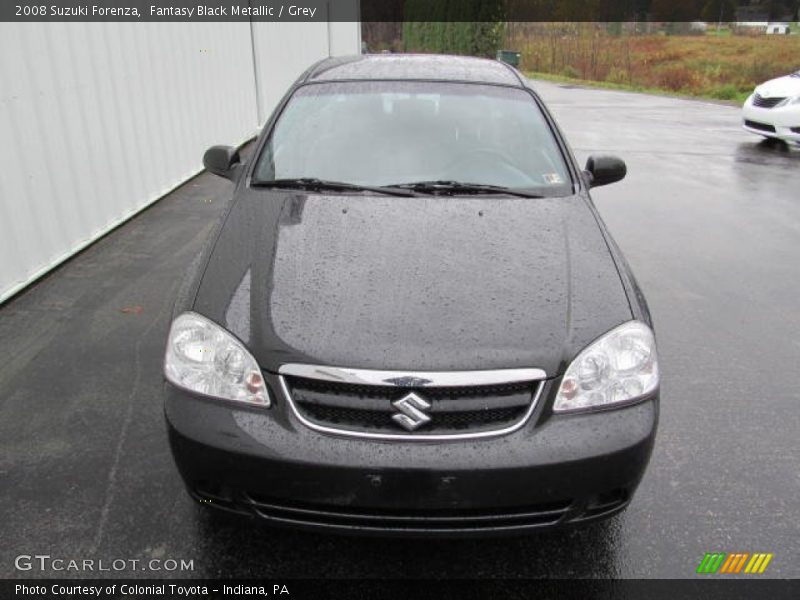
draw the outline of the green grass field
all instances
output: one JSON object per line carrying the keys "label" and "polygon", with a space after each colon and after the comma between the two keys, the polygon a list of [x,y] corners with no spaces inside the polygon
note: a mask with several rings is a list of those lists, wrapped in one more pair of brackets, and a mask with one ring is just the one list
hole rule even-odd
{"label": "green grass field", "polygon": [[704,36],[667,36],[658,34],[633,36],[610,36],[584,25],[568,31],[553,24],[549,29],[543,24],[532,30],[520,32],[512,39],[506,39],[506,47],[522,51],[521,69],[532,76],[562,81],[590,83],[615,89],[666,93],[742,103],[755,86],[769,79],[800,70],[800,35],[782,36],[748,36],[718,35],[713,31]]}
{"label": "green grass field", "polygon": [[743,103],[752,91],[742,92],[737,93],[735,97],[722,99],[716,96],[700,93],[694,93],[685,90],[678,91],[647,87],[637,85],[590,80],[570,77],[541,72],[523,71],[526,76],[530,78],[560,83],[605,89],[643,93],[668,96],[710,100],[714,100],[724,104],[738,105]]}

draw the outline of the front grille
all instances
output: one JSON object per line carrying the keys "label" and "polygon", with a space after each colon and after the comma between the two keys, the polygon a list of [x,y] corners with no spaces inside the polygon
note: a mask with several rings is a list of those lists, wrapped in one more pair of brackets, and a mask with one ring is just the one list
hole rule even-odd
{"label": "front grille", "polygon": [[242,515],[258,517],[276,525],[304,526],[379,532],[412,533],[454,533],[484,532],[556,526],[566,523],[576,523],[606,518],[620,511],[630,502],[631,494],[628,489],[618,489],[586,497],[554,500],[514,507],[482,508],[386,508],[312,503],[275,497],[258,492],[228,487],[209,481],[197,481],[190,488],[191,495],[205,506]]}
{"label": "front grille", "polygon": [[[284,379],[286,390],[298,415],[313,425],[347,434],[380,436],[384,435],[413,437],[484,434],[511,428],[523,422],[529,414],[539,385],[538,380],[488,385],[437,387],[405,387],[343,383],[286,375]],[[403,413],[393,403],[406,397],[412,392],[431,406],[422,412],[430,419],[411,432],[391,417]]]}
{"label": "front grille", "polygon": [[763,97],[756,93],[753,98],[753,105],[757,107],[766,108],[773,108],[785,99],[785,97]]}
{"label": "front grille", "polygon": [[435,511],[415,510],[387,510],[346,507],[321,506],[293,503],[252,494],[245,494],[240,497],[241,503],[262,518],[289,524],[307,524],[321,526],[354,528],[365,530],[420,532],[461,532],[554,525],[563,520],[572,506],[572,501],[552,502],[524,507],[494,510],[478,510],[452,509]]}
{"label": "front grille", "polygon": [[611,515],[625,507],[630,502],[630,492],[626,489],[617,489],[611,491],[599,494],[590,499],[584,508],[583,512],[573,517],[573,521],[584,521]]}
{"label": "front grille", "polygon": [[771,125],[749,120],[745,120],[745,126],[756,130],[768,132],[775,133],[775,127]]}

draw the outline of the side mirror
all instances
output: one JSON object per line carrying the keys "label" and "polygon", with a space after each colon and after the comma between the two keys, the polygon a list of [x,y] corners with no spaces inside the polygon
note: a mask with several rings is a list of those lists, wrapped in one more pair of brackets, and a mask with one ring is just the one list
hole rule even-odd
{"label": "side mirror", "polygon": [[228,146],[218,145],[210,147],[205,153],[203,159],[204,166],[208,171],[217,175],[234,181],[238,175],[239,168],[241,164],[239,152],[235,148]]}
{"label": "side mirror", "polygon": [[591,187],[596,187],[613,183],[621,180],[626,176],[627,170],[625,162],[621,159],[614,156],[600,155],[593,155],[588,158],[586,165],[586,172],[589,176],[589,183]]}

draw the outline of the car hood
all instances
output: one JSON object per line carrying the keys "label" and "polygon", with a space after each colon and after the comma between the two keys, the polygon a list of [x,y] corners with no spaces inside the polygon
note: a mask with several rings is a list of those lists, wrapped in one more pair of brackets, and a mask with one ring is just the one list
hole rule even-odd
{"label": "car hood", "polygon": [[194,309],[229,329],[245,343],[263,368],[275,372],[281,364],[296,362],[357,368],[417,371],[470,370],[531,367],[543,368],[550,376],[561,372],[576,353],[595,338],[631,317],[631,310],[614,261],[595,215],[583,196],[548,198],[344,196],[244,189],[231,208],[208,261],[194,301]]}
{"label": "car hood", "polygon": [[755,91],[763,97],[783,97],[800,96],[800,76],[795,76],[789,75],[768,81],[758,86]]}

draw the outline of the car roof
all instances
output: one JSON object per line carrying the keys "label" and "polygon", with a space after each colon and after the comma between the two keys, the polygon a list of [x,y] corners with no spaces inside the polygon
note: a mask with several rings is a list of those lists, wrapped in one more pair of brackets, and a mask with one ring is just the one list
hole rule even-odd
{"label": "car roof", "polygon": [[305,81],[368,80],[438,80],[477,83],[499,84],[523,87],[522,81],[516,72],[509,66],[496,60],[459,56],[411,54],[380,54],[378,55],[361,55],[324,59],[312,67],[306,74]]}

